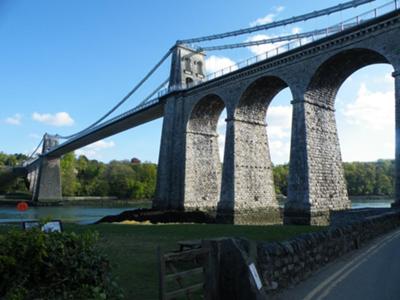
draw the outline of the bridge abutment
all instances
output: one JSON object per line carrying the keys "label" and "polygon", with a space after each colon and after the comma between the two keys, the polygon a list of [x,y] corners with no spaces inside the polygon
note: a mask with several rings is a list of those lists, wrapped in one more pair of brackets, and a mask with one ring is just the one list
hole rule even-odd
{"label": "bridge abutment", "polygon": [[301,224],[324,225],[329,224],[329,215],[330,211],[349,209],[351,205],[347,193],[337,132],[334,110],[332,106],[316,102],[311,99],[293,100],[293,120],[288,195],[288,199],[284,211],[284,223],[289,224]]}
{"label": "bridge abutment", "polygon": [[183,98],[171,97],[165,102],[164,115],[158,165],[157,177],[156,194],[152,205],[154,209],[163,210],[183,210],[183,192],[185,157],[185,146],[183,121],[183,114],[181,113],[183,109]]}

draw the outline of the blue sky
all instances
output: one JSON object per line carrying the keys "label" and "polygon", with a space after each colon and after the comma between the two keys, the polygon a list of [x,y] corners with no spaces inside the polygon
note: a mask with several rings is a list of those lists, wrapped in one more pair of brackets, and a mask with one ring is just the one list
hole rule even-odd
{"label": "blue sky", "polygon": [[[78,131],[97,120],[130,90],[177,40],[232,30],[286,18],[341,3],[346,0],[304,1],[253,0],[241,1],[203,0],[195,6],[186,1],[126,1],[78,0],[60,1],[0,0],[0,99],[2,106],[0,113],[0,151],[8,153],[27,153],[33,150],[45,132],[67,135]],[[363,69],[353,74],[342,86],[336,100],[336,113],[343,160],[348,161],[360,160],[365,161],[394,157],[394,106],[392,66],[374,65]],[[93,144],[76,152],[103,161],[136,158],[157,163],[162,123],[160,119]],[[284,89],[273,101],[267,116],[269,138],[272,160],[276,163],[287,162],[289,157],[291,98],[289,91]],[[238,42],[321,28],[337,23],[389,1],[380,0],[357,8],[309,21],[216,43]],[[261,53],[278,45],[208,53],[206,66],[210,72]],[[135,106],[153,89],[168,76],[168,62],[142,89],[115,113],[120,113]],[[221,116],[220,139],[223,145],[224,128]]]}

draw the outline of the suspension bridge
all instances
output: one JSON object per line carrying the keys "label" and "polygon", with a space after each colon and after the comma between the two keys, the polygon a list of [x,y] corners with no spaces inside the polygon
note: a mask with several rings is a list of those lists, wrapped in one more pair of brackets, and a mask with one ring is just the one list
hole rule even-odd
{"label": "suspension bridge", "polygon": [[[85,129],[67,136],[45,134],[39,145],[22,166],[29,175],[34,201],[61,200],[61,188],[59,159],[63,155],[102,139],[159,118],[164,117],[158,172],[157,190],[153,205],[156,209],[201,210],[216,213],[222,222],[262,222],[266,217],[276,223],[281,214],[274,191],[265,119],[265,115],[271,100],[283,88],[289,87],[293,96],[293,121],[288,200],[284,214],[287,223],[315,224],[326,223],[330,211],[350,208],[344,178],[334,113],[334,100],[337,90],[346,78],[358,69],[370,64],[385,63],[393,66],[396,85],[396,106],[399,102],[400,38],[400,0],[395,0],[339,23],[305,32],[240,43],[209,44],[217,41],[323,17],[374,2],[374,0],[354,0],[309,13],[262,25],[201,37],[178,40],[133,89],[111,109]],[[269,51],[211,74],[206,73],[205,52],[256,46],[287,42]],[[145,82],[170,58],[171,64],[170,76],[133,109],[112,117],[113,113],[140,89]],[[227,109],[227,121],[226,143],[223,168],[219,162],[216,123],[223,108]],[[400,109],[396,109],[396,139],[400,139]],[[396,140],[396,167],[400,168],[400,140]],[[400,201],[400,175],[396,172],[396,199]]]}

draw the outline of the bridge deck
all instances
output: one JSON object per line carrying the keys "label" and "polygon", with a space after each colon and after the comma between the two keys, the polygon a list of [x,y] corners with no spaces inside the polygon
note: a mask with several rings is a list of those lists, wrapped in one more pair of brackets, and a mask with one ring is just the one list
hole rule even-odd
{"label": "bridge deck", "polygon": [[164,105],[163,101],[159,101],[151,105],[142,109],[128,114],[124,114],[117,118],[88,130],[84,135],[79,135],[76,137],[70,139],[54,148],[44,155],[48,157],[59,157],[67,153],[75,150],[105,138],[124,131],[154,120],[163,116],[164,110]]}

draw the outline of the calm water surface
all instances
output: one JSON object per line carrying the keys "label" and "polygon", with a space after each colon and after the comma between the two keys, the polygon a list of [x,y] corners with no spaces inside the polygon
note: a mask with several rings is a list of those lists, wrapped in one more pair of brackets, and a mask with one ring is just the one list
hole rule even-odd
{"label": "calm water surface", "polygon": [[27,211],[22,213],[18,212],[14,206],[4,206],[0,208],[0,223],[9,222],[19,222],[22,220],[37,220],[41,218],[47,218],[58,219],[64,222],[70,222],[82,224],[88,224],[96,221],[107,215],[115,215],[127,210],[136,209],[132,207],[119,207],[115,208],[105,207],[83,206],[67,206],[45,207],[30,207]]}
{"label": "calm water surface", "polygon": [[[107,215],[115,215],[127,210],[136,209],[132,206],[122,207],[121,206],[115,207],[103,207],[99,205],[98,207],[92,205],[90,206],[66,206],[44,207],[30,207],[26,212],[20,213],[16,210],[15,206],[0,206],[0,223],[11,222],[19,222],[22,220],[37,220],[41,218],[46,218],[59,219],[65,222],[70,222],[82,224],[89,224],[98,220]],[[369,207],[374,208],[389,208],[393,200],[391,199],[374,199],[364,200],[352,199],[352,208],[365,208]]]}

